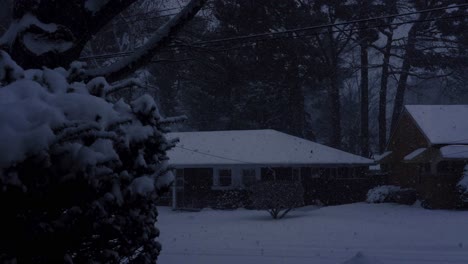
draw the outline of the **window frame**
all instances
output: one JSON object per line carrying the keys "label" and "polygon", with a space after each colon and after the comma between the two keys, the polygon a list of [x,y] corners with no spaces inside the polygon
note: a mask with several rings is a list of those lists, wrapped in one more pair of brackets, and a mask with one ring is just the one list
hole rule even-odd
{"label": "window frame", "polygon": [[[229,189],[233,187],[233,169],[231,168],[219,168],[215,169],[215,178],[214,176],[215,181],[213,181],[213,188],[216,189]],[[229,171],[229,177],[230,181],[229,185],[222,185],[221,182],[222,182],[221,178],[224,177],[228,177],[226,176],[221,176],[221,172],[223,171]]]}
{"label": "window frame", "polygon": [[[240,171],[241,184],[244,188],[249,187],[258,182],[258,177],[257,169],[253,168],[241,168]],[[251,177],[253,177],[253,184],[251,184],[247,185],[245,179],[246,176]],[[253,175],[244,175],[244,172],[247,171],[253,172]]]}
{"label": "window frame", "polygon": [[[182,167],[181,169],[175,169],[175,175],[174,184],[177,189],[183,189],[185,185],[185,171]],[[178,184],[181,183],[183,184]]]}

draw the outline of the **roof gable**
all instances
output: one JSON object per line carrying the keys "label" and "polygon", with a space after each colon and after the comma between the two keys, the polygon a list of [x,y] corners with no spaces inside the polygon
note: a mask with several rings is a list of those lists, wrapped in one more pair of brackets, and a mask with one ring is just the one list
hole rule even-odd
{"label": "roof gable", "polygon": [[232,165],[237,164],[250,165],[260,165],[264,164],[279,165],[333,164],[351,164],[368,165],[373,163],[372,160],[300,138],[273,130],[240,130],[238,131],[221,131],[168,133],[168,139],[179,138],[180,142],[172,149],[167,153],[170,159],[170,163],[174,165],[194,165],[198,166],[207,165]]}
{"label": "roof gable", "polygon": [[405,105],[406,110],[412,118],[431,144],[468,144],[468,105]]}

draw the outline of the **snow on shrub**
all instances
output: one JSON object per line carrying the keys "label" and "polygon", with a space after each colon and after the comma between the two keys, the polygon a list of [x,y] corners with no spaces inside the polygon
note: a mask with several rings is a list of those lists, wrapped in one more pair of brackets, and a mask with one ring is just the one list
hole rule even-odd
{"label": "snow on shrub", "polygon": [[459,193],[461,201],[464,203],[468,203],[468,166],[467,164],[464,168],[464,171],[462,176],[457,184],[457,189]]}
{"label": "snow on shrub", "polygon": [[385,185],[383,186],[379,186],[372,189],[368,191],[366,201],[369,203],[390,203],[411,204],[415,204],[417,197],[415,189],[406,188],[402,188],[398,186]]}
{"label": "snow on shrub", "polygon": [[275,181],[268,181],[255,184],[251,189],[251,199],[253,208],[259,210],[267,210],[274,219],[282,219],[290,210],[304,205],[304,191],[301,182]]}
{"label": "snow on shrub", "polygon": [[172,180],[167,164],[166,152],[174,143],[166,140],[164,134],[166,125],[177,119],[161,119],[154,100],[147,95],[130,102],[115,99],[113,93],[137,84],[133,81],[110,86],[103,77],[83,82],[82,77],[84,63],[73,63],[69,70],[62,69],[24,70],[11,60],[7,53],[0,51],[0,209],[2,213],[2,224],[0,230],[0,262],[11,260],[21,263],[37,262],[46,263],[64,262],[71,263],[113,263],[124,262],[153,263],[159,254],[160,246],[155,239],[160,231],[154,226],[157,216],[155,204],[159,196],[165,191]]}
{"label": "snow on shrub", "polygon": [[249,192],[244,189],[235,189],[233,190],[228,190],[215,192],[214,203],[212,207],[216,209],[235,209],[244,207],[248,207],[250,205],[249,196]]}
{"label": "snow on shrub", "polygon": [[372,189],[368,191],[366,201],[369,203],[383,203],[387,197],[388,197],[391,192],[395,192],[400,190],[402,189],[398,186],[386,185],[382,186],[379,186]]}

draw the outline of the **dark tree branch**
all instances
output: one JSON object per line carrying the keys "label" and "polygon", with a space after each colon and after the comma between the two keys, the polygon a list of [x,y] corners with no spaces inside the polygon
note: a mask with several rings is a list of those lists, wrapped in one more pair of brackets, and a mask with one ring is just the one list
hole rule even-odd
{"label": "dark tree branch", "polygon": [[117,81],[128,76],[136,70],[149,63],[150,63],[154,55],[162,49],[166,47],[170,44],[174,37],[196,14],[202,7],[207,0],[191,0],[182,11],[181,11],[164,25],[157,30],[151,39],[149,39],[147,43],[140,48],[132,55],[122,60],[107,67],[88,70],[86,74],[90,77],[103,76],[111,82]]}
{"label": "dark tree branch", "polygon": [[[108,1],[108,3],[100,7],[96,7],[96,10],[92,10],[86,5],[87,1],[54,1],[53,5],[50,1],[20,0],[15,2],[13,18],[18,22],[29,17],[35,18],[40,22],[46,25],[54,25],[57,27],[54,31],[45,30],[34,23],[18,31],[14,31],[17,25],[13,24],[9,27],[12,29],[12,38],[7,40],[10,43],[0,43],[8,51],[14,60],[24,68],[39,68],[45,66],[50,68],[59,67],[68,67],[71,62],[77,59],[88,41],[116,16],[137,0]],[[42,42],[42,47],[45,51],[38,52],[33,49],[34,45],[30,46],[25,38],[26,37],[32,38]],[[52,43],[69,43],[70,47],[68,48],[57,49],[57,45],[52,45]]]}

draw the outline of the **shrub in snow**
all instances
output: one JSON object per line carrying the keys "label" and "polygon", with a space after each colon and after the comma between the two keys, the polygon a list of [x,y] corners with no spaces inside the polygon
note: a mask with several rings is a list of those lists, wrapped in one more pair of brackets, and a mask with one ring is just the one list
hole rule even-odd
{"label": "shrub in snow", "polygon": [[304,190],[300,182],[272,181],[268,181],[264,182],[258,183],[251,187],[251,199],[253,208],[259,210],[267,210],[274,219],[282,219],[291,209],[298,207],[303,206],[304,202]]}
{"label": "shrub in snow", "polygon": [[462,203],[462,204],[467,203],[468,203],[468,166],[467,164],[464,168],[464,170],[463,174],[458,182],[456,186],[459,194],[460,199]]}
{"label": "shrub in snow", "polygon": [[398,186],[386,185],[382,186],[378,186],[368,191],[366,201],[369,203],[394,203],[405,204],[410,205],[415,203],[417,199],[417,192],[413,189],[407,188],[403,189]]}
{"label": "shrub in snow", "polygon": [[239,189],[235,189],[237,190],[230,190],[215,192],[215,200],[214,198],[215,203],[212,206],[213,208],[218,209],[234,209],[238,208],[247,207],[250,205],[249,196],[249,194],[247,190]]}
{"label": "shrub in snow", "polygon": [[156,201],[165,190],[172,179],[166,164],[166,151],[174,144],[164,139],[165,124],[176,120],[166,120],[161,118],[155,103],[151,97],[143,96],[131,102],[117,101],[112,98],[114,93],[126,85],[111,86],[102,77],[87,81],[80,80],[84,65],[75,62],[69,70],[62,69],[24,70],[15,64],[5,52],[0,51],[0,207],[2,222],[0,226],[0,262],[10,261],[22,263],[53,263],[57,262],[76,263],[154,263],[161,248],[155,240],[159,233],[155,225],[157,216]]}
{"label": "shrub in snow", "polygon": [[391,192],[395,192],[400,190],[401,188],[397,186],[386,185],[384,186],[379,186],[372,189],[368,191],[366,201],[370,203],[381,203],[385,202],[385,201]]}

